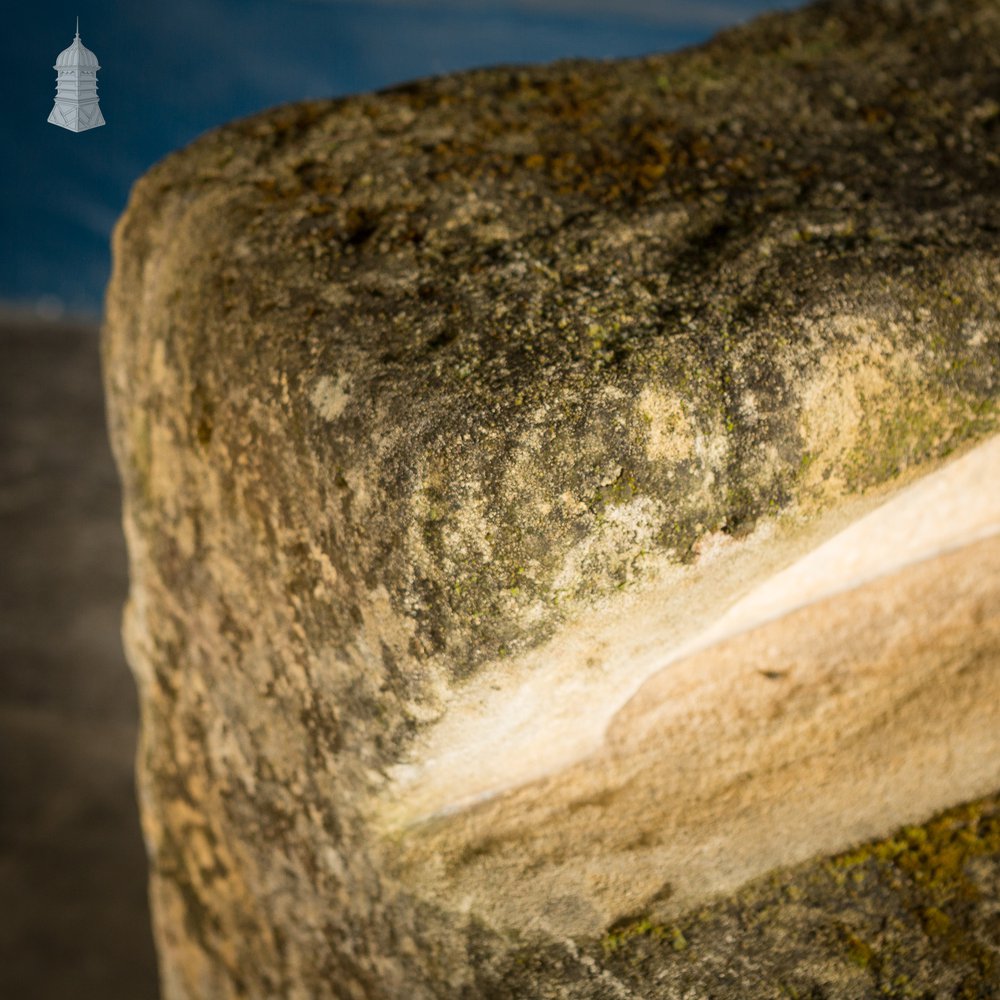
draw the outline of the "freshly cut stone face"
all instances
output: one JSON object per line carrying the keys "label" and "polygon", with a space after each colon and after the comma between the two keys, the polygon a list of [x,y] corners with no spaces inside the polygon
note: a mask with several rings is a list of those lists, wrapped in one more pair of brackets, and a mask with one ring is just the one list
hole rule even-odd
{"label": "freshly cut stone face", "polygon": [[[142,178],[116,231],[103,346],[111,433],[123,480],[132,583],[124,634],[144,707],[140,779],[165,997],[648,997],[677,972],[662,957],[625,975],[598,941],[682,912],[763,872],[925,819],[933,810],[998,787],[997,402],[1000,361],[996,108],[988,97],[1000,35],[995,3],[937,4],[834,4],[762,20],[692,52],[623,62],[477,71],[354,98],[283,107],[210,133]],[[801,991],[847,988],[818,956]],[[814,904],[842,924],[835,896]]]}
{"label": "freshly cut stone face", "polygon": [[[631,912],[662,918],[769,870],[882,834],[887,822],[916,822],[948,804],[989,794],[1000,784],[1000,439],[996,438],[897,494],[820,544],[833,519],[818,517],[807,531],[764,531],[741,544],[727,540],[696,568],[668,574],[629,601],[612,602],[598,618],[579,622],[519,662],[486,672],[454,698],[444,719],[416,741],[383,798],[387,828],[400,832],[412,879],[454,906],[469,905],[510,929],[533,926],[561,934],[597,933]],[[690,627],[690,606],[725,608],[707,627]],[[759,583],[776,562],[806,548],[809,552]],[[497,892],[497,884],[517,885],[517,893]]]}

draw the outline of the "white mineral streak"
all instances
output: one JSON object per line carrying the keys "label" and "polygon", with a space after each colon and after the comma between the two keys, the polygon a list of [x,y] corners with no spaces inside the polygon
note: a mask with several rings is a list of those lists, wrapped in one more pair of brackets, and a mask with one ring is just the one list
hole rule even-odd
{"label": "white mineral streak", "polygon": [[335,381],[328,376],[323,376],[318,379],[310,395],[311,402],[324,419],[331,422],[337,420],[342,414],[350,401],[350,377],[345,374],[340,374]]}

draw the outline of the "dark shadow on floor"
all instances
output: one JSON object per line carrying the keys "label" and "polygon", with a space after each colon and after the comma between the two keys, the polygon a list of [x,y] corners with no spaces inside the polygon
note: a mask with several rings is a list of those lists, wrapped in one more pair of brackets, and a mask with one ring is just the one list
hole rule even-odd
{"label": "dark shadow on floor", "polygon": [[136,734],[136,698],[120,646],[119,621],[127,583],[118,484],[106,439],[96,329],[81,325],[5,317],[0,320],[0,997],[35,1000],[145,1000],[158,995],[146,893],[146,868],[133,787],[133,762]]}

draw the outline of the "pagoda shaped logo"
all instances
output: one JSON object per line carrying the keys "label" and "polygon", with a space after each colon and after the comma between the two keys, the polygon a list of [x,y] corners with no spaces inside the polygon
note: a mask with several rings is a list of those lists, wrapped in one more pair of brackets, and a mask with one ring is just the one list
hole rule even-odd
{"label": "pagoda shaped logo", "polygon": [[48,118],[48,122],[76,132],[82,131],[104,125],[105,121],[98,103],[97,88],[97,72],[100,68],[96,55],[82,44],[79,32],[79,19],[77,18],[76,34],[72,44],[58,55],[54,68],[57,73],[57,91],[53,108]]}

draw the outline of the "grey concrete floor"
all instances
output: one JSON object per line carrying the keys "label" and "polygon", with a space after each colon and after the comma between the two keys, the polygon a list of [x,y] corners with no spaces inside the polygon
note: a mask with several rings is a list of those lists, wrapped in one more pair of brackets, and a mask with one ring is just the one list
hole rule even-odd
{"label": "grey concrete floor", "polygon": [[137,713],[133,684],[120,648],[119,620],[126,589],[125,547],[121,531],[118,483],[106,439],[96,328],[71,322],[47,323],[8,314],[0,316],[0,997],[33,1000],[145,1000],[158,994],[147,903],[145,863],[133,782]]}

